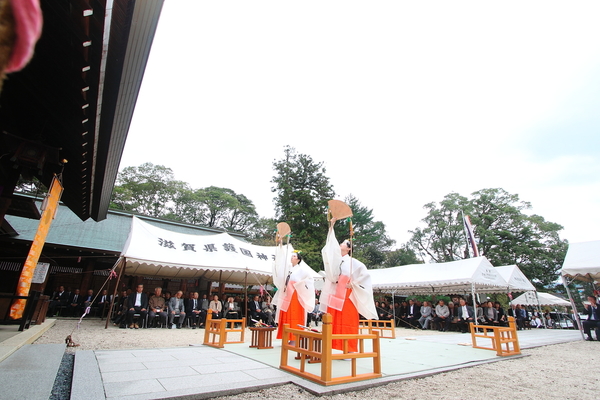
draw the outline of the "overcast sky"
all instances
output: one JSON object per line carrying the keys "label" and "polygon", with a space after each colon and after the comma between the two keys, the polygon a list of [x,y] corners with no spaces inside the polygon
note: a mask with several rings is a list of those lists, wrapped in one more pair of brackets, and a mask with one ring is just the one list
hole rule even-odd
{"label": "overcast sky", "polygon": [[373,211],[376,219],[384,222],[391,237],[401,245],[425,215],[423,205],[455,192],[465,196],[484,188],[502,188],[533,204],[531,212],[564,226],[561,236],[571,242],[600,240],[600,1],[565,2],[495,2],[305,1],[292,3],[279,1],[202,1],[166,0],[161,16],[120,168],[150,162],[172,168],[176,179],[188,182],[194,188],[213,186],[230,188],[251,198],[262,217],[273,217],[272,162],[281,158],[286,144],[324,164],[339,199],[352,194]]}

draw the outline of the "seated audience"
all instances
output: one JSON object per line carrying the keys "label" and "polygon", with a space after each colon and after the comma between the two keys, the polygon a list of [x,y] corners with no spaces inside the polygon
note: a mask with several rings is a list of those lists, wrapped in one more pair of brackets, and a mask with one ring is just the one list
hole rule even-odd
{"label": "seated audience", "polygon": [[410,299],[407,310],[407,314],[404,320],[407,328],[411,328],[416,329],[418,325],[419,318],[421,317],[420,311],[420,307],[419,307],[414,299]]}
{"label": "seated audience", "polygon": [[205,315],[206,311],[202,310],[202,304],[197,291],[192,294],[192,299],[188,299],[186,310],[186,314],[192,325],[192,329],[195,329],[204,325]]}
{"label": "seated audience", "polygon": [[122,291],[119,297],[117,306],[115,314],[113,316],[113,321],[114,325],[122,328],[126,328],[126,321],[128,308],[127,307],[128,296],[127,291]]}
{"label": "seated audience", "polygon": [[[271,302],[271,298],[268,296],[265,302],[263,302],[262,306],[262,310],[264,314],[265,314],[267,318],[267,322],[266,323],[271,326],[274,326],[275,314],[276,310],[274,305]],[[308,321],[309,325],[310,323],[310,318]]]}
{"label": "seated audience", "polygon": [[149,327],[157,327],[155,319],[158,316],[160,323],[166,325],[167,323],[167,312],[168,308],[164,298],[162,295],[162,287],[155,287],[154,295],[150,297],[149,301],[148,316],[148,321]]}
{"label": "seated audience", "polygon": [[219,299],[218,295],[214,295],[213,299],[209,304],[209,312],[212,312],[212,318],[214,319],[218,319],[222,318],[222,304],[219,300]]}
{"label": "seated audience", "polygon": [[459,305],[457,310],[458,324],[459,329],[463,333],[467,333],[469,329],[469,324],[474,323],[475,319],[475,314],[473,308],[466,303],[465,299],[461,298],[459,301]]}
{"label": "seated audience", "polygon": [[97,297],[96,302],[97,311],[96,316],[99,312],[101,319],[104,315],[104,313],[110,306],[112,296],[107,294],[108,293],[107,289],[104,289],[101,294]]}
{"label": "seated audience", "polygon": [[74,316],[79,316],[83,302],[83,297],[80,293],[80,289],[76,289],[70,296],[67,306],[67,316],[73,317]]}
{"label": "seated audience", "polygon": [[501,326],[507,326],[507,321],[506,316],[504,310],[499,302],[494,302],[494,307],[496,308],[497,314],[498,324]]}
{"label": "seated audience", "polygon": [[425,330],[428,329],[428,325],[429,323],[432,319],[432,308],[429,301],[424,301],[423,304],[420,309],[421,316],[418,321],[421,328],[421,329]]}
{"label": "seated audience", "polygon": [[497,311],[492,302],[488,301],[483,304],[483,319],[484,317],[483,323],[486,325],[498,325],[498,320]]}
{"label": "seated audience", "polygon": [[590,295],[587,297],[589,304],[584,304],[584,312],[587,316],[587,320],[582,322],[585,334],[587,335],[585,340],[592,341],[593,339],[591,333],[591,329],[594,328],[596,333],[596,340],[600,340],[600,337],[598,337],[598,328],[600,328],[600,307],[598,307],[595,296]]}
{"label": "seated audience", "polygon": [[87,310],[87,308],[92,306],[93,305],[94,297],[94,293],[92,289],[89,289],[86,296],[85,295],[83,305]]}
{"label": "seated audience", "polygon": [[[181,329],[183,323],[186,315],[185,310],[185,303],[183,297],[182,299],[183,293],[181,290],[176,293],[175,297],[171,297],[168,304],[168,313],[169,319],[168,324],[168,328],[172,329],[175,325],[177,329]],[[174,322],[176,316],[179,316],[178,320],[176,325]]]}
{"label": "seated audience", "polygon": [[534,328],[543,328],[543,325],[541,320],[535,314],[533,317],[532,315],[531,326]]}
{"label": "seated audience", "polygon": [[444,331],[448,330],[447,324],[449,324],[448,319],[450,315],[449,307],[445,305],[444,300],[439,300],[436,306],[435,311],[436,316],[432,319],[437,325],[438,331]]}
{"label": "seated audience", "polygon": [[127,305],[128,303],[127,322],[130,329],[139,329],[139,324],[137,323],[134,324],[134,315],[139,313],[140,317],[140,321],[145,321],[147,316],[148,308],[148,297],[143,291],[143,284],[138,284],[136,288],[136,292],[129,295]]}
{"label": "seated audience", "polygon": [[257,321],[262,321],[263,323],[267,320],[267,316],[263,313],[260,305],[259,296],[255,295],[253,300],[249,302],[248,307],[248,308],[251,318]]}
{"label": "seated audience", "polygon": [[54,292],[50,301],[48,312],[48,316],[53,317],[56,313],[56,309],[67,305],[69,298],[69,293],[65,291],[64,286],[60,286],[57,291]]}

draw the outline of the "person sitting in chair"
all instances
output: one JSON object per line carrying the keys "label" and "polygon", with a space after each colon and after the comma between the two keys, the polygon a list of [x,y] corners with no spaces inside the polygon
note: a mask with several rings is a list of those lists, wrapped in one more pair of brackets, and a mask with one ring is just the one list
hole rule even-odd
{"label": "person sitting in chair", "polygon": [[315,299],[315,307],[312,312],[308,314],[308,323],[310,326],[310,322],[313,321],[315,322],[315,326],[318,326],[318,321],[322,319],[323,312],[319,310],[320,304],[318,299]]}
{"label": "person sitting in chair", "polygon": [[169,319],[168,328],[171,329],[174,324],[174,317],[179,316],[176,326],[177,329],[181,329],[183,323],[186,315],[185,310],[184,299],[182,298],[183,294],[183,291],[178,291],[175,296],[170,298],[169,303]]}
{"label": "person sitting in chair", "polygon": [[248,308],[251,318],[257,321],[261,321],[266,324],[267,318],[267,317],[262,311],[258,295],[255,295],[253,301],[249,301]]}

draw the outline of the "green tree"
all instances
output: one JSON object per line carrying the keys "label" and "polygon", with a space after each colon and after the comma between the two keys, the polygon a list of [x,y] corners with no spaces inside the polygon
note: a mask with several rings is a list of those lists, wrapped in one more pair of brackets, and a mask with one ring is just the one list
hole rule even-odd
{"label": "green tree", "polygon": [[410,242],[411,248],[417,253],[429,258],[435,262],[446,262],[464,258],[465,244],[461,210],[469,210],[468,199],[455,193],[451,193],[446,195],[439,205],[434,202],[428,203],[424,207],[427,211],[427,216],[422,220],[425,224],[424,228],[417,228],[412,231],[408,231],[413,234]]}
{"label": "green tree", "polygon": [[169,208],[169,212],[164,218],[198,225],[204,225],[207,218],[202,195],[202,190],[193,190],[186,184],[182,185],[179,185],[172,199],[172,204]]}
{"label": "green tree", "polygon": [[236,199],[236,203],[223,218],[222,228],[239,232],[243,232],[252,227],[257,223],[259,218],[255,206],[252,201],[242,194],[233,193],[234,198]]}
{"label": "green tree", "polygon": [[438,207],[435,203],[430,203],[425,206],[429,213],[423,220],[426,224],[425,228],[416,228],[409,244],[416,251],[429,256],[435,262],[450,261],[468,257],[469,251],[464,234],[461,210],[468,215],[475,226],[474,231],[480,255],[487,257],[494,266],[516,264],[531,281],[539,288],[551,286],[558,277],[558,272],[566,254],[567,242],[560,239],[559,232],[563,229],[562,225],[547,221],[539,215],[529,215],[524,212],[532,207],[528,202],[521,201],[518,195],[511,194],[502,189],[483,189],[472,194],[471,200],[454,193],[447,195]]}
{"label": "green tree", "polygon": [[253,226],[247,230],[249,240],[256,245],[269,246],[273,246],[275,243],[275,234],[277,222],[274,218],[258,218],[257,222]]}
{"label": "green tree", "polygon": [[273,161],[273,167],[275,174],[271,181],[274,185],[271,190],[276,195],[274,201],[277,221],[286,221],[292,230],[294,246],[304,252],[307,263],[317,270],[322,266],[320,251],[325,242],[328,228],[326,217],[327,201],[333,198],[335,194],[322,162],[315,162],[310,156],[297,153],[294,148],[287,145],[284,149],[284,158]]}
{"label": "green tree", "polygon": [[238,194],[227,188],[221,188],[213,186],[194,190],[187,183],[175,180],[172,170],[164,166],[145,163],[138,167],[126,167],[119,173],[112,197],[111,208],[137,212],[141,214],[184,222],[192,224],[242,232],[252,227],[258,220],[258,215],[252,201],[242,194]]}
{"label": "green tree", "polygon": [[[353,251],[353,255],[370,268],[378,267],[383,265],[386,259],[386,253],[395,242],[387,235],[384,222],[378,221],[374,221],[373,210],[363,206],[356,197],[351,194],[346,197],[344,201],[351,209],[354,215],[351,219],[354,232]],[[336,233],[336,237],[341,240],[349,235],[349,220],[337,222],[335,227]]]}
{"label": "green tree", "polygon": [[419,264],[424,262],[418,258],[414,250],[409,247],[406,244],[397,249],[386,253],[386,258],[383,265],[384,268],[388,268],[405,265]]}
{"label": "green tree", "polygon": [[151,163],[145,163],[138,167],[126,167],[119,173],[113,194],[111,207],[124,210],[137,212],[146,215],[157,217],[164,216],[168,211],[168,205],[171,202],[180,183],[175,180],[171,169],[161,165],[155,165]]}

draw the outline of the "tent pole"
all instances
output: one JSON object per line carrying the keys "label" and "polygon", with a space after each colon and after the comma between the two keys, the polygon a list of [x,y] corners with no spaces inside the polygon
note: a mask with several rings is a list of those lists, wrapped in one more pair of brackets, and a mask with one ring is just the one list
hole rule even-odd
{"label": "tent pole", "polygon": [[537,308],[539,313],[542,317],[542,321],[544,326],[544,329],[547,329],[547,325],[545,317],[543,313],[542,312],[538,294],[537,290],[535,291],[537,303]]}
{"label": "tent pole", "polygon": [[572,308],[572,310],[575,315],[581,335],[583,340],[585,340],[585,336],[583,330],[583,326],[582,326],[576,306],[570,291],[568,287],[568,284],[565,275],[561,276],[563,284],[567,292]]}
{"label": "tent pole", "polygon": [[396,321],[396,317],[395,296],[395,290],[393,290],[392,293],[392,303],[393,311],[394,325]]}
{"label": "tent pole", "polygon": [[121,267],[118,278],[116,282],[113,294],[108,312],[106,319],[105,328],[106,329],[107,329],[109,321],[110,321],[114,304],[114,302],[119,285],[123,272],[125,268],[125,258],[122,258],[120,262],[121,266]]}
{"label": "tent pole", "polygon": [[[244,301],[246,304],[246,314],[248,314],[248,305],[247,305],[249,300],[248,297],[248,286],[247,282],[248,274],[248,270],[246,267],[245,278],[244,286],[245,290],[245,297]],[[247,315],[244,316],[247,317]]]}
{"label": "tent pole", "polygon": [[475,289],[473,281],[471,284],[471,291],[473,302],[474,317],[474,321],[475,325],[478,325],[477,313],[477,309],[475,295]]}

